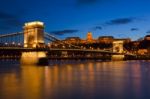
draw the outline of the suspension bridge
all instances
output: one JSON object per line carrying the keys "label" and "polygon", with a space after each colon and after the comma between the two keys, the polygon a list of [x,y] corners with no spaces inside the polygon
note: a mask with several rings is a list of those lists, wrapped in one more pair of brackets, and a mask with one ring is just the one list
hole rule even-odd
{"label": "suspension bridge", "polygon": [[[51,34],[44,31],[44,24],[43,22],[35,21],[37,22],[33,22],[25,23],[25,24],[23,28],[24,29],[23,32],[21,32],[5,34],[0,35],[0,57],[1,59],[6,58],[16,58],[20,59],[26,63],[38,63],[40,59],[49,58],[53,59],[68,58],[74,58],[78,59],[83,58],[81,59],[90,58],[101,59],[105,57],[107,58],[110,57],[111,59],[114,58],[121,58],[121,60],[124,56],[125,55],[123,47],[123,41],[114,41],[113,44],[113,48],[109,50],[91,49],[83,49],[82,47],[69,43],[61,42],[61,40],[52,35]],[[58,42],[63,45],[68,45],[71,47],[69,48],[52,48],[47,46],[47,42],[48,44],[50,42]],[[29,60],[32,59],[32,61]]]}

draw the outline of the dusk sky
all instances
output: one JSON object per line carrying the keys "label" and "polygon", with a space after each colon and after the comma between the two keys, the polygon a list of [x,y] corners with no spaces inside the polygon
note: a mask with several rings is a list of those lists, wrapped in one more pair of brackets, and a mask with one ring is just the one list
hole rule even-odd
{"label": "dusk sky", "polygon": [[18,32],[22,31],[23,24],[26,22],[35,21],[41,21],[45,23],[45,31],[52,34],[59,38],[63,39],[66,37],[76,36],[80,37],[84,39],[85,38],[88,31],[92,32],[94,38],[98,38],[100,36],[113,36],[117,38],[127,38],[129,37],[133,39],[131,40],[135,40],[145,36],[146,35],[150,34],[150,0],[0,0],[1,1],[0,6],[0,33],[3,34],[9,33]]}

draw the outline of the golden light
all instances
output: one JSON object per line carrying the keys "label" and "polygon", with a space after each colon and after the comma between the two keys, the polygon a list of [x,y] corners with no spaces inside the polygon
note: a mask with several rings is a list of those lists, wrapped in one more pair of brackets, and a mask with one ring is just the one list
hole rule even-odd
{"label": "golden light", "polygon": [[25,26],[33,26],[37,25],[44,26],[44,23],[39,21],[33,21],[35,22],[31,22],[25,23]]}

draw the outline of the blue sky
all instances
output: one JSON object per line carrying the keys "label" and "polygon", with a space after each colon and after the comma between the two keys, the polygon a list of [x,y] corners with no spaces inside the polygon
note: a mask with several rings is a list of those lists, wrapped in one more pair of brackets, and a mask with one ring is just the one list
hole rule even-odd
{"label": "blue sky", "polygon": [[127,38],[129,37],[135,40],[149,34],[150,32],[150,0],[0,0],[1,1],[0,6],[0,33],[2,34],[22,31],[23,24],[26,22],[35,21],[40,20],[38,21],[43,21],[45,24],[45,31],[50,33],[55,36],[59,38],[64,39],[65,37],[76,36],[83,38],[85,38],[88,31],[92,32],[94,38],[98,38],[100,36],[113,36],[117,38]]}

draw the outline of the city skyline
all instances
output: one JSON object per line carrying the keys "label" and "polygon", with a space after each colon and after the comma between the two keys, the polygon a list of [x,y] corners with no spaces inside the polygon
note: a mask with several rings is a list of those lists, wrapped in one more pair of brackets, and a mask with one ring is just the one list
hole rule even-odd
{"label": "city skyline", "polygon": [[0,75],[0,99],[150,99],[150,5],[150,0],[0,0]]}
{"label": "city skyline", "polygon": [[48,0],[43,1],[39,0],[23,0],[21,1],[17,0],[11,1],[5,0],[1,0],[0,15],[0,28],[1,34],[6,33],[18,32],[22,31],[22,27],[25,22],[33,21],[37,20],[41,21],[45,23],[45,28],[46,32],[50,33],[61,39],[65,39],[67,37],[77,36],[84,39],[86,35],[89,31],[93,33],[93,38],[97,38],[100,36],[113,36],[116,38],[131,38],[132,40],[136,40],[149,34],[150,26],[149,28],[150,22],[150,18],[149,20],[150,15],[149,12],[150,8],[148,5],[150,1],[146,0],[71,0],[73,1],[67,0],[54,0],[56,1]]}

